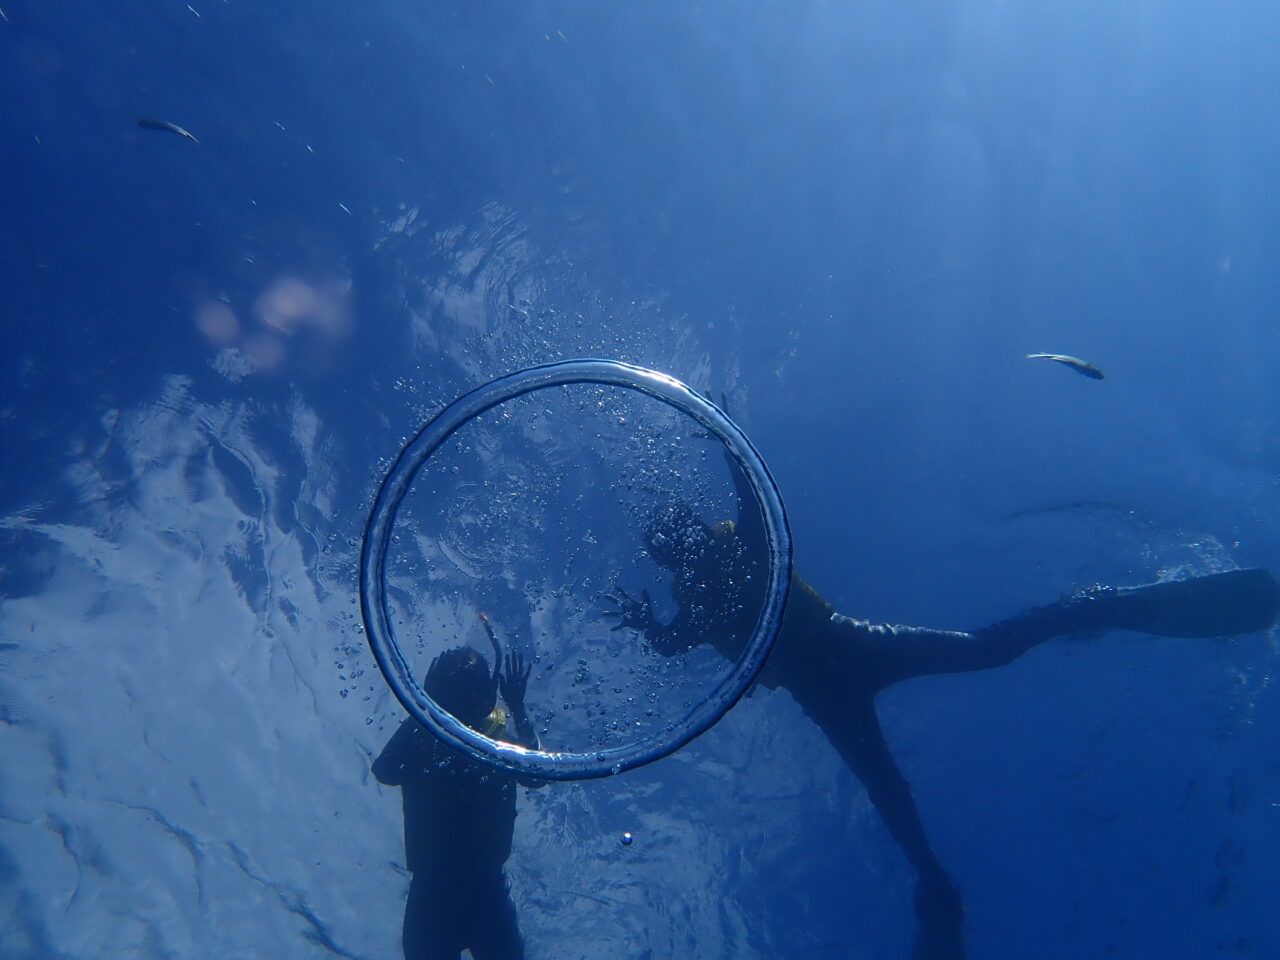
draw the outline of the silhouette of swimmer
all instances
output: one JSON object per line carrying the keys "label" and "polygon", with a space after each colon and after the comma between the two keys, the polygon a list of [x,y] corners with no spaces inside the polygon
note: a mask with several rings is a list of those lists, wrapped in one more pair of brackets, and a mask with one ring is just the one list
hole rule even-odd
{"label": "silhouette of swimmer", "polygon": [[[962,901],[956,886],[931,848],[908,784],[888,748],[874,705],[876,694],[895,683],[920,676],[981,670],[1007,664],[1049,638],[1123,629],[1174,637],[1214,637],[1266,630],[1280,613],[1280,586],[1268,571],[1253,569],[1130,588],[1095,587],[971,633],[869,623],[842,616],[808,584],[794,576],[779,638],[758,680],[768,688],[784,687],[827,737],[862,783],[883,821],[917,873],[915,900],[917,932],[913,955],[918,960],[958,960],[965,957]],[[673,573],[672,594],[679,610],[671,624],[656,621],[647,591],[639,599],[618,588],[604,597],[618,608],[605,611],[617,624],[640,632],[656,652],[671,657],[706,643],[735,660],[752,631],[763,596],[765,534],[756,510],[741,509],[755,500],[736,468],[731,465],[738,487],[739,521],[710,526],[683,504],[658,510],[646,524],[646,543],[653,560]]]}
{"label": "silhouette of swimmer", "polygon": [[[476,960],[518,960],[523,957],[523,944],[504,870],[511,848],[516,812],[516,785],[542,786],[477,762],[448,747],[411,717],[402,722],[371,767],[379,782],[402,789],[406,866],[412,875],[405,913],[402,944],[406,960],[456,960],[467,947]],[[490,674],[484,657],[464,646],[446,651],[434,660],[423,683],[427,693],[453,716],[486,735],[536,749],[539,741],[523,701],[530,670],[518,653],[507,654],[502,670]],[[499,661],[500,651],[486,617],[481,615]],[[510,716],[496,703],[499,689]]]}

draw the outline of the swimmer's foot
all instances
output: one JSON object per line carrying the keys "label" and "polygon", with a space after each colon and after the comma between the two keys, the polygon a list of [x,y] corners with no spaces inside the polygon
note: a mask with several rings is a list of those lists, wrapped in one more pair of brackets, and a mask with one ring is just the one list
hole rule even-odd
{"label": "swimmer's foot", "polygon": [[958,891],[951,879],[945,876],[921,880],[915,893],[915,909],[917,920],[917,937],[911,960],[967,960],[963,939],[963,924],[964,908]]}
{"label": "swimmer's foot", "polygon": [[1048,638],[1065,636],[1090,637],[1111,630],[1126,630],[1158,636],[1189,638],[1227,637],[1267,630],[1274,626],[1280,611],[1280,585],[1271,573],[1262,569],[1245,569],[1133,587],[1094,586],[1056,603],[1035,608],[977,631],[977,635],[991,648],[1005,648],[1006,662]]}
{"label": "swimmer's foot", "polygon": [[1185,580],[1171,581],[1135,587],[1097,588],[1082,593],[1067,603],[1067,608],[1077,613],[1093,628],[1130,630],[1160,636],[1202,638],[1245,634],[1271,629],[1280,613],[1280,585],[1268,571],[1259,568],[1224,572]]}

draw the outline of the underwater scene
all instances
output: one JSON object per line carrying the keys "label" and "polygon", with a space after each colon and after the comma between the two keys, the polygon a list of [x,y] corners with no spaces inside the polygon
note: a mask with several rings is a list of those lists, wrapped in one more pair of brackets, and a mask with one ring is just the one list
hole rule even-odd
{"label": "underwater scene", "polygon": [[0,0],[0,959],[244,957],[519,960],[1280,958],[1280,644],[1280,114],[1280,6],[1263,2],[930,0],[765,3],[368,0],[338,2]]}

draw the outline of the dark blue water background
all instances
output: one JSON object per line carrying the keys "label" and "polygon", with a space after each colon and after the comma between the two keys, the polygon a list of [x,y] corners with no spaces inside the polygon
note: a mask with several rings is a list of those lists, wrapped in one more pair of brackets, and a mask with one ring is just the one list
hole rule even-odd
{"label": "dark blue water background", "polygon": [[[374,483],[421,419],[463,390],[530,363],[591,354],[653,365],[727,399],[778,477],[795,529],[797,567],[845,613],[877,619],[970,628],[1098,580],[1129,583],[1238,565],[1280,566],[1280,328],[1276,327],[1280,133],[1273,107],[1280,12],[1265,2],[733,4],[253,4],[238,0],[115,4],[5,0],[0,30],[0,450],[0,685],[0,939],[5,957],[396,956],[404,891],[398,798],[366,773],[399,714],[372,667],[355,620],[355,549]],[[1046,646],[1004,670],[906,683],[881,697],[882,716],[939,852],[964,892],[973,957],[1276,957],[1280,805],[1274,647],[1265,636],[1205,643],[1119,635]],[[756,695],[679,756],[612,781],[523,793],[510,874],[531,957],[905,957],[910,949],[910,872],[855,781],[784,692]],[[1107,370],[1100,384],[1024,353],[1077,353]],[[140,116],[180,123],[201,142],[136,127]]]}

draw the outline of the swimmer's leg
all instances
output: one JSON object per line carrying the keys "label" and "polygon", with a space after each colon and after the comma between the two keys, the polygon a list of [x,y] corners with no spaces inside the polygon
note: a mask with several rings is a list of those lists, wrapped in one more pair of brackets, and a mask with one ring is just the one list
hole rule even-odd
{"label": "swimmer's leg", "polygon": [[1142,632],[1159,636],[1194,638],[1229,636],[1268,630],[1274,625],[1280,610],[1280,585],[1269,571],[1261,569],[1245,569],[1214,574],[1186,580],[1171,581],[1136,587],[1095,590],[1084,594],[1088,602],[1100,607],[1100,618],[1106,627]]}
{"label": "swimmer's leg", "polygon": [[516,910],[504,875],[500,872],[490,880],[478,885],[472,902],[468,907],[473,917],[473,934],[469,937],[472,956],[477,960],[523,960],[524,953],[523,937],[519,931]]}
{"label": "swimmer's leg", "polygon": [[931,674],[976,671],[1006,664],[1051,638],[1120,629],[1172,637],[1203,638],[1249,633],[1271,628],[1280,613],[1280,585],[1267,570],[1252,569],[1223,572],[1193,579],[1122,588],[1093,588],[1051,605],[1036,608],[977,631],[968,633],[874,624],[838,616],[832,619],[858,634],[852,641],[865,652],[872,683],[879,689],[907,678]]}
{"label": "swimmer's leg", "polygon": [[422,873],[413,873],[406,905],[402,939],[405,960],[459,960],[464,945],[461,941],[458,919],[468,904],[458,902],[449,889],[448,885]]}
{"label": "swimmer's leg", "polygon": [[858,667],[863,673],[861,680],[877,691],[902,680],[931,674],[961,672],[984,669],[1010,662],[1052,634],[1040,636],[1033,632],[1021,630],[995,636],[980,631],[971,633],[887,624],[880,624],[834,615],[831,622],[844,633],[846,643],[858,651]]}
{"label": "swimmer's leg", "polygon": [[870,693],[859,693],[841,700],[824,700],[816,713],[808,703],[806,709],[856,776],[862,781],[877,812],[917,873],[918,883],[914,901],[917,924],[917,935],[913,956],[917,960],[962,960],[966,956],[963,941],[963,904],[956,886],[942,866],[925,833],[910,787],[887,746]]}

